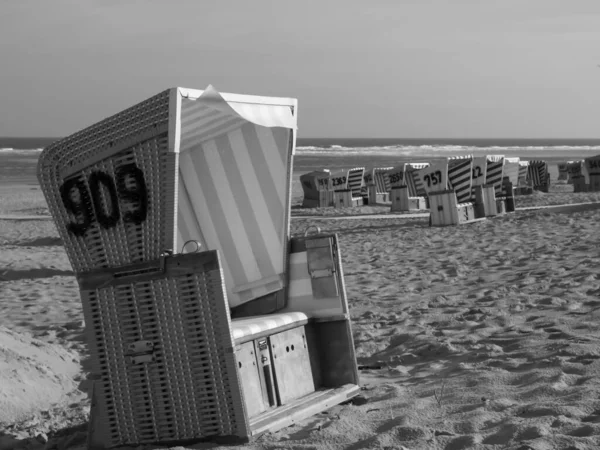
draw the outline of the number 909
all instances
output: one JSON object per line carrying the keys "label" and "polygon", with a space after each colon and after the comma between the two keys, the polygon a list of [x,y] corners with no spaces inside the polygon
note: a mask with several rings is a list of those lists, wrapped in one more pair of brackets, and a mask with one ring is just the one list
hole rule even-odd
{"label": "number 909", "polygon": [[[65,181],[60,188],[61,199],[68,213],[74,216],[75,220],[67,224],[67,230],[76,236],[83,236],[95,221],[104,229],[114,228],[121,219],[126,223],[140,224],[146,220],[148,203],[147,189],[142,171],[134,164],[129,164],[119,168],[115,173],[116,183],[111,175],[101,171],[95,171],[90,174],[87,186],[82,178],[72,178]],[[110,203],[103,201],[100,189],[104,189],[110,199]],[[120,213],[123,208],[124,214]]]}

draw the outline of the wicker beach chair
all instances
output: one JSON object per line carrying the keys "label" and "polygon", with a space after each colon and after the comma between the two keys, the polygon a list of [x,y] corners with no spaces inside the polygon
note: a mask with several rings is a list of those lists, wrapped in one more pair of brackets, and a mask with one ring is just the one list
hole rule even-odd
{"label": "wicker beach chair", "polygon": [[306,208],[325,207],[333,206],[333,191],[330,187],[330,170],[321,170],[319,171],[313,171],[300,176],[300,180],[303,190],[304,195],[303,200],[302,207]]}
{"label": "wicker beach chair", "polygon": [[291,176],[296,132],[296,100],[219,93],[210,86],[205,91],[172,88],[47,147],[40,156],[37,175],[79,284],[93,366],[93,386],[89,449],[146,444],[176,445],[206,439],[246,440],[263,432],[283,427],[357,394],[359,386],[337,236],[319,234],[290,239]]}
{"label": "wicker beach chair", "polygon": [[536,190],[544,192],[548,192],[550,184],[550,176],[548,170],[548,165],[546,161],[538,160],[530,160],[528,166],[528,177],[532,186],[534,190]]}
{"label": "wicker beach chair", "polygon": [[596,156],[585,158],[585,169],[589,177],[588,190],[593,192],[600,191],[600,155]]}
{"label": "wicker beach chair", "polygon": [[587,192],[589,189],[589,173],[586,165],[584,160],[579,160],[575,161],[570,161],[567,166],[567,168],[569,175],[569,183],[573,185],[575,193],[583,192]]}
{"label": "wicker beach chair", "polygon": [[563,162],[559,162],[557,165],[558,172],[557,181],[563,181],[568,182],[569,178],[568,169],[568,165],[569,161],[565,161]]}
{"label": "wicker beach chair", "polygon": [[375,168],[365,171],[365,175],[364,178],[369,204],[391,204],[391,199],[390,195],[391,185],[388,173],[388,171],[394,168],[391,167],[386,167],[384,168]]}
{"label": "wicker beach chair", "polygon": [[334,192],[333,197],[334,206],[337,208],[359,206],[364,203],[363,191],[364,179],[364,167],[346,169],[332,172],[330,179],[332,188]]}
{"label": "wicker beach chair", "polygon": [[446,161],[447,167],[447,187],[439,190],[428,192],[430,211],[430,226],[442,226],[455,225],[472,222],[477,219],[475,204],[471,200],[472,178],[472,155],[466,156],[451,157]]}
{"label": "wicker beach chair", "polygon": [[390,211],[394,212],[427,209],[427,202],[424,189],[420,178],[414,176],[414,172],[429,166],[428,162],[418,162],[414,163],[407,163],[389,171],[388,175],[390,178],[392,203]]}

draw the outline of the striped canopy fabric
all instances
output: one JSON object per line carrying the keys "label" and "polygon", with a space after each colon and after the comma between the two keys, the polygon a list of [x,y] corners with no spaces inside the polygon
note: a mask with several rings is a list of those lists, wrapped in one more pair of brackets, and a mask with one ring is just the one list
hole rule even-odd
{"label": "striped canopy fabric", "polygon": [[407,163],[405,166],[405,175],[406,185],[408,186],[409,196],[414,197],[420,196],[424,196],[426,193],[421,180],[419,176],[414,174],[417,170],[423,169],[429,166],[429,163]]}
{"label": "striped canopy fabric", "polygon": [[487,157],[483,156],[473,158],[472,186],[481,186],[486,184],[487,162]]}
{"label": "striped canopy fabric", "polygon": [[448,162],[448,187],[455,191],[458,204],[468,202],[472,199],[472,173],[473,155],[463,156],[451,157]]}
{"label": "striped canopy fabric", "polygon": [[181,120],[177,236],[178,249],[190,240],[198,241],[203,249],[218,249],[222,256],[222,263],[228,300],[232,307],[282,289],[285,282],[286,251],[289,226],[289,192],[295,121],[290,105],[245,104],[225,101],[215,90],[207,89],[199,98],[181,99]]}
{"label": "striped canopy fabric", "polygon": [[362,195],[362,188],[364,185],[364,167],[359,167],[348,170],[348,189],[351,189],[352,193],[352,198],[360,198]]}
{"label": "striped canopy fabric", "polygon": [[529,163],[528,161],[520,161],[519,163],[518,182],[518,186],[527,186],[529,183],[528,171]]}
{"label": "striped canopy fabric", "polygon": [[546,161],[533,160],[529,161],[528,172],[529,179],[531,180],[534,187],[535,187],[547,184],[547,176],[548,170]]}
{"label": "striped canopy fabric", "polygon": [[486,184],[490,184],[494,186],[496,196],[501,196],[503,191],[502,185],[503,173],[505,157],[502,155],[487,155],[486,180]]}
{"label": "striped canopy fabric", "polygon": [[386,193],[391,190],[391,186],[388,174],[388,171],[393,168],[389,167],[384,168],[374,168],[372,171],[372,175],[376,189],[376,193]]}

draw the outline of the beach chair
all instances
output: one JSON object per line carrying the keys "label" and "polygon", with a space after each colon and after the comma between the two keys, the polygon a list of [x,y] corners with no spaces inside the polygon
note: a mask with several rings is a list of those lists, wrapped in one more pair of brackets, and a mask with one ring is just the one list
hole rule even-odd
{"label": "beach chair", "polygon": [[563,181],[567,182],[569,178],[568,171],[568,161],[566,162],[560,162],[557,164],[558,174],[557,181]]}
{"label": "beach chair", "polygon": [[506,203],[505,199],[502,195],[503,191],[503,178],[504,156],[500,155],[488,155],[479,157],[473,158],[473,196],[477,213],[477,217],[486,217],[495,216],[504,212]]}
{"label": "beach chair", "polygon": [[91,356],[93,385],[88,448],[103,449],[128,445],[154,444],[174,446],[205,440],[242,442],[268,431],[277,430],[354,396],[360,391],[337,236],[318,233],[290,238],[291,177],[296,136],[296,99],[220,94],[210,86],[205,91],[172,88],[55,143],[40,153],[37,176],[79,284]]}
{"label": "beach chair", "polygon": [[575,193],[586,192],[589,190],[589,183],[590,183],[588,170],[584,160],[579,160],[575,161],[570,161],[567,166],[567,168],[569,175],[569,183],[573,185]]}
{"label": "beach chair", "polygon": [[600,155],[596,156],[585,158],[585,169],[587,172],[589,178],[588,191],[593,192],[600,191]]}
{"label": "beach chair", "polygon": [[533,190],[529,176],[529,161],[519,161],[518,176],[518,180],[517,185],[514,190],[515,195],[527,195],[532,194]]}
{"label": "beach chair", "polygon": [[448,180],[446,189],[430,191],[428,195],[430,206],[430,226],[440,226],[455,225],[472,222],[479,218],[478,212],[472,199],[471,188],[472,190],[472,164],[473,160],[472,156],[459,156],[450,158],[446,161],[447,167]]}
{"label": "beach chair", "polygon": [[[392,199],[391,212],[401,211],[422,210],[428,208],[425,192],[420,177],[414,177],[414,172],[429,166],[429,162],[405,163],[403,167],[404,171],[399,171],[399,167],[388,172],[391,183],[391,195]],[[401,176],[401,181],[396,178]]]}
{"label": "beach chair", "polygon": [[528,167],[528,176],[532,186],[534,190],[537,190],[543,192],[548,192],[550,184],[550,176],[548,170],[548,166],[547,162],[539,160],[530,160]]}
{"label": "beach chair", "polygon": [[364,182],[364,167],[358,167],[360,168],[345,169],[332,172],[330,177],[331,189],[334,191],[333,198],[334,207],[339,208],[359,206],[364,204],[364,199],[362,190]]}
{"label": "beach chair", "polygon": [[390,195],[391,185],[388,174],[389,170],[394,169],[391,167],[386,167],[384,168],[375,168],[365,171],[364,179],[365,183],[365,189],[367,190],[368,204],[391,204],[391,199]]}
{"label": "beach chair", "polygon": [[313,171],[300,176],[300,180],[303,190],[304,195],[302,207],[306,208],[325,207],[333,206],[333,191],[330,187],[330,171],[325,169],[323,170]]}
{"label": "beach chair", "polygon": [[502,196],[501,198],[505,205],[501,205],[506,212],[515,212],[515,188],[518,184],[519,177],[520,159],[519,157],[505,157],[504,160],[503,176],[502,191]]}

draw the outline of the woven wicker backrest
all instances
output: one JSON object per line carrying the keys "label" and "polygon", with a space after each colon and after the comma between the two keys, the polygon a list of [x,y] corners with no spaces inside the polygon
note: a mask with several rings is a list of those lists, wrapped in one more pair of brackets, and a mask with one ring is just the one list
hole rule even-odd
{"label": "woven wicker backrest", "polygon": [[145,101],[51,145],[42,152],[38,164],[38,178],[70,261],[75,272],[112,267],[158,258],[165,249],[172,249],[174,242],[173,218],[175,211],[175,199],[177,154],[168,152],[168,140],[169,94],[165,91]]}
{"label": "woven wicker backrest", "polygon": [[191,440],[217,435],[245,437],[248,432],[233,349],[229,315],[217,250],[174,256],[117,269],[88,272],[79,277],[83,306],[94,370],[101,378],[95,385],[101,418],[108,436],[102,436],[110,446],[135,445],[146,443]]}
{"label": "woven wicker backrest", "polygon": [[591,175],[599,175],[600,173],[600,155],[596,155],[596,156],[586,158],[584,161],[585,161],[585,167],[587,170],[588,176]]}

